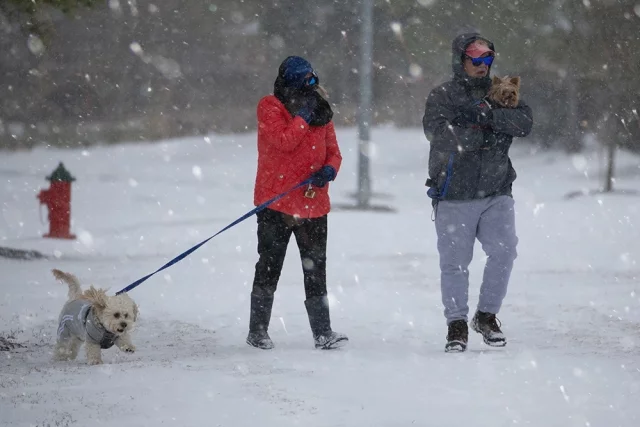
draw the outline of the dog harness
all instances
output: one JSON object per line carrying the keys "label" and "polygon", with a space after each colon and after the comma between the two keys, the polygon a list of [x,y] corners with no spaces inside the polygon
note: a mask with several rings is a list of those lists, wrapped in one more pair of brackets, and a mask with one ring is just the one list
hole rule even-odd
{"label": "dog harness", "polygon": [[86,342],[100,345],[101,349],[107,349],[113,346],[117,337],[114,333],[107,331],[105,327],[101,324],[95,314],[92,306],[88,301],[82,300],[76,300],[65,303],[59,319],[59,326],[57,335],[59,340],[65,340],[74,337]]}

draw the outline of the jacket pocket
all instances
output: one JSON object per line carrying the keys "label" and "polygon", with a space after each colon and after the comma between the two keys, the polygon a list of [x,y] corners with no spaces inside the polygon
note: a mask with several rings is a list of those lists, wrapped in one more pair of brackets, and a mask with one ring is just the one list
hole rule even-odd
{"label": "jacket pocket", "polygon": [[477,191],[481,178],[482,150],[476,151],[451,153],[451,157],[447,161],[444,174],[439,188],[443,198],[450,200],[465,200],[478,198]]}

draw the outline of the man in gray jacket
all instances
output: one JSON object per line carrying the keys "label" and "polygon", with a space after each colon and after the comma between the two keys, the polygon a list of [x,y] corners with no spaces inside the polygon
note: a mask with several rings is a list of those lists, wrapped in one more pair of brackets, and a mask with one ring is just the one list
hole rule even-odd
{"label": "man in gray jacket", "polygon": [[490,68],[496,52],[493,43],[476,33],[461,34],[453,40],[453,79],[432,90],[428,96],[423,123],[425,134],[430,142],[428,194],[433,200],[441,274],[441,291],[448,331],[445,352],[465,352],[468,339],[468,267],[472,259],[475,239],[479,240],[488,257],[480,292],[479,303],[471,325],[475,331],[482,334],[485,343],[492,346],[504,346],[507,342],[496,317],[505,296],[516,253],[517,239],[515,228],[514,202],[512,196],[512,184],[516,177],[508,153],[513,137],[523,137],[529,134],[533,122],[531,109],[522,101],[514,108],[493,108],[484,100],[491,85]]}

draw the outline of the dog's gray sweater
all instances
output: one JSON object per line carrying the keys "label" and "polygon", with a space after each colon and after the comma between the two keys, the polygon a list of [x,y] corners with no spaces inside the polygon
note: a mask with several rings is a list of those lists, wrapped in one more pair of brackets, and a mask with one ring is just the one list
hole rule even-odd
{"label": "dog's gray sweater", "polygon": [[107,349],[113,346],[115,342],[116,335],[106,330],[104,326],[99,322],[93,311],[91,303],[86,300],[74,300],[66,303],[61,313],[59,318],[58,339],[62,341],[74,337],[86,342],[100,345],[101,348]]}

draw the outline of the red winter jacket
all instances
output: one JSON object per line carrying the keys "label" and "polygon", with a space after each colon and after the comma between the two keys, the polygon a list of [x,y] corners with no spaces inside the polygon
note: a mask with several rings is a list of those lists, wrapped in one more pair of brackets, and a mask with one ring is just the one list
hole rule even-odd
{"label": "red winter jacket", "polygon": [[[292,117],[283,104],[272,94],[261,99],[257,107],[258,127],[258,164],[253,203],[257,206],[295,186],[326,165],[331,165],[339,172],[342,158],[337,142],[334,126],[332,122],[320,127],[310,127],[300,116]],[[296,190],[268,207],[274,210],[304,218],[317,218],[325,215],[330,211],[329,184],[322,188],[313,187],[315,194],[314,198],[305,197],[306,186]]]}

